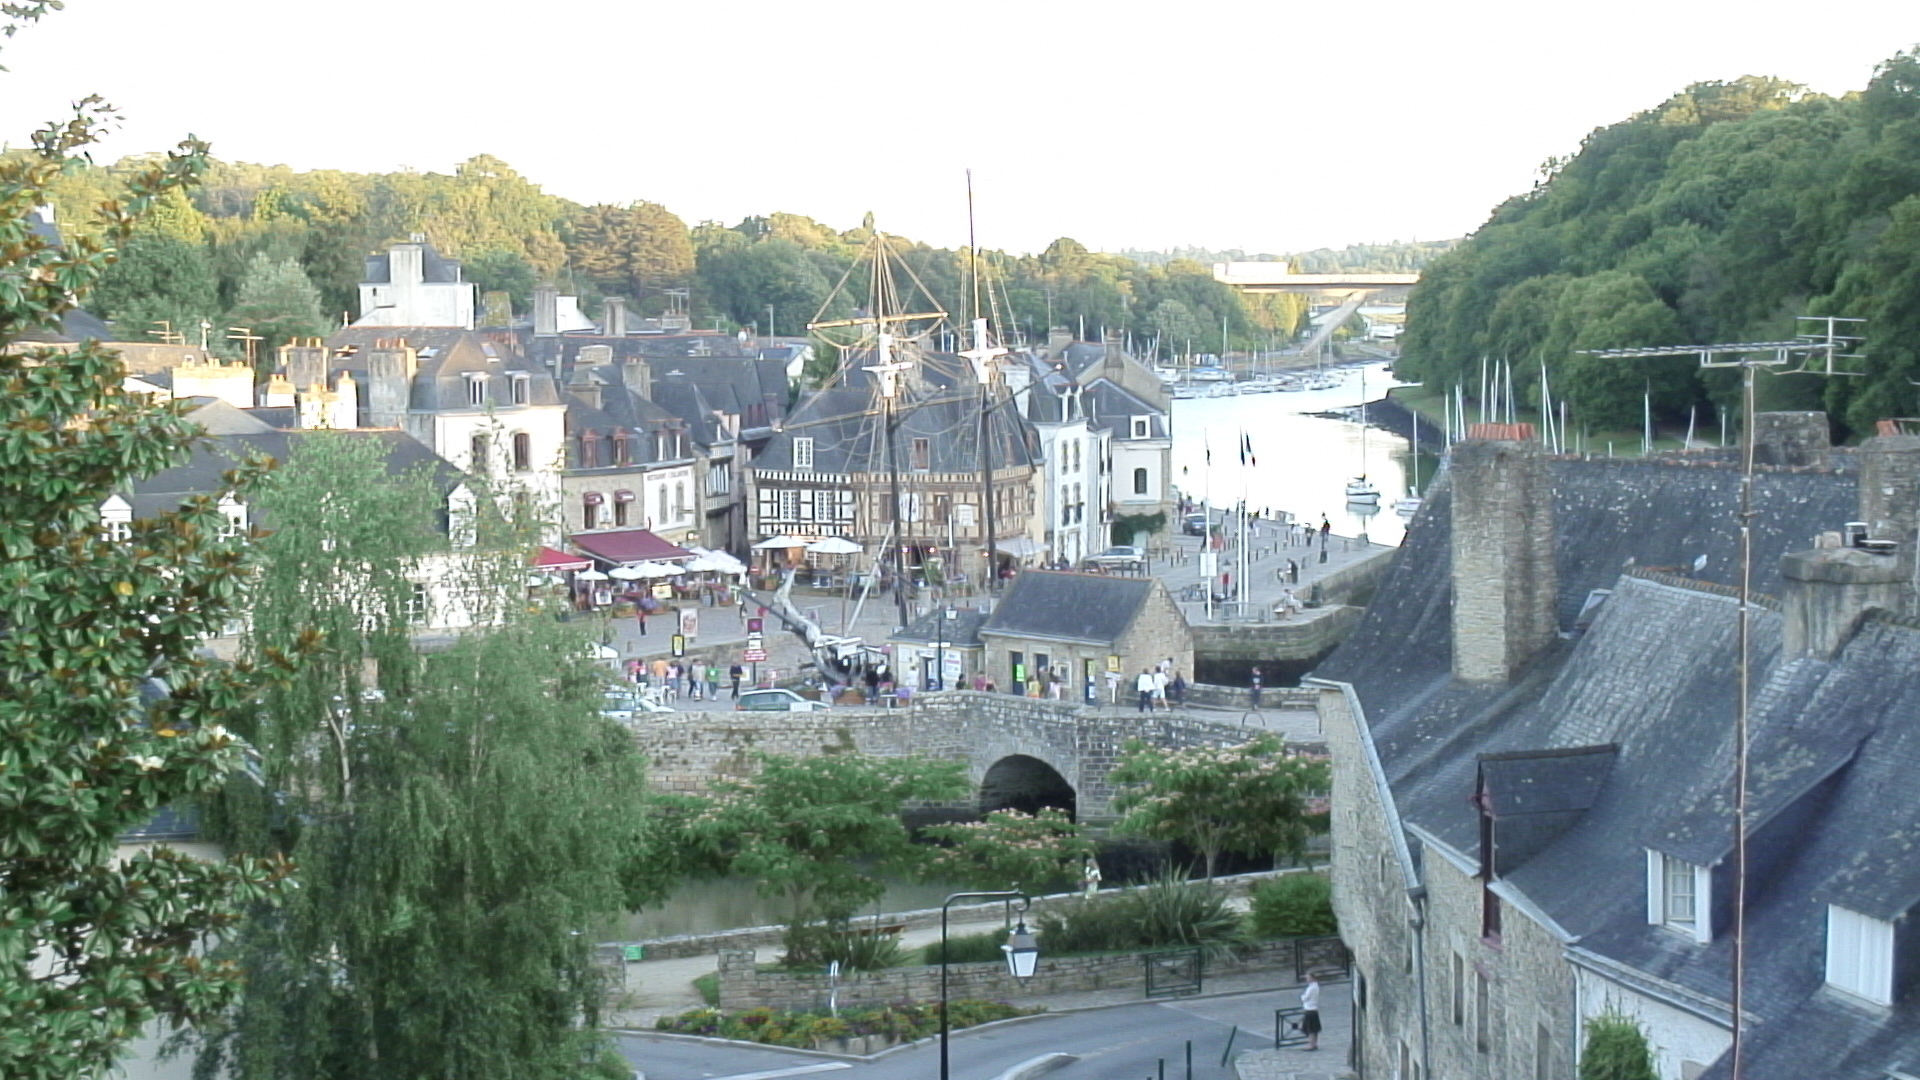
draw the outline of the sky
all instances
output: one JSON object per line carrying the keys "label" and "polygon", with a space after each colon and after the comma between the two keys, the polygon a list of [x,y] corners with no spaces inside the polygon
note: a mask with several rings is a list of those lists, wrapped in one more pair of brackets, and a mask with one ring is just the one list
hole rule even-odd
{"label": "sky", "polygon": [[227,160],[354,171],[448,171],[471,155],[491,153],[549,192],[581,203],[659,201],[691,224],[786,210],[846,230],[872,211],[879,229],[948,248],[967,242],[966,170],[972,169],[979,244],[1024,253],[1067,235],[1098,251],[1186,246],[1281,253],[1357,243],[1454,238],[1471,232],[1501,200],[1531,188],[1542,161],[1575,152],[1587,133],[1655,105],[1693,82],[1772,74],[1832,95],[1863,88],[1878,63],[1920,42],[1920,5],[1890,0],[1614,0],[1580,3],[1503,0],[1374,0],[1344,5],[1275,0],[1193,0],[1149,5],[1101,0],[702,0],[669,5],[647,0],[67,0],[67,7],[0,45],[0,138],[13,145],[90,92],[107,97],[125,117],[95,159],[166,148],[192,132]]}

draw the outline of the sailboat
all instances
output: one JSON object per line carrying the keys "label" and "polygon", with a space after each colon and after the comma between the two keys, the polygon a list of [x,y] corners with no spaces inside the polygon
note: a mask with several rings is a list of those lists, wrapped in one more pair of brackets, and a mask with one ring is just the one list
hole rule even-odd
{"label": "sailboat", "polygon": [[1410,459],[1410,474],[1412,478],[1407,494],[1398,499],[1394,504],[1394,511],[1404,517],[1409,517],[1417,511],[1423,501],[1418,492],[1419,429],[1420,425],[1420,417],[1418,413],[1410,413],[1413,421],[1412,447]]}
{"label": "sailboat", "polygon": [[[1345,496],[1348,503],[1377,506],[1380,498],[1379,490],[1363,472],[1345,485]],[[1367,427],[1366,399],[1364,368],[1360,376],[1360,387],[1361,463],[1364,470],[1366,459]]]}

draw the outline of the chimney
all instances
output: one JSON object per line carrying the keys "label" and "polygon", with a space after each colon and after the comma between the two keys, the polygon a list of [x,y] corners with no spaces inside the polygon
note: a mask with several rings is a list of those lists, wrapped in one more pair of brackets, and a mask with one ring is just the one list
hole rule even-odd
{"label": "chimney", "polygon": [[1830,429],[1825,412],[1768,412],[1755,414],[1754,420],[1755,460],[1761,464],[1779,466],[1826,466],[1830,447]]}
{"label": "chimney", "polygon": [[1549,464],[1529,425],[1479,425],[1453,448],[1449,465],[1452,491],[1453,673],[1460,680],[1506,683],[1543,647],[1557,637],[1553,496]]}
{"label": "chimney", "polygon": [[584,364],[576,364],[566,388],[568,392],[583,403],[594,409],[602,408],[602,384],[590,367]]}
{"label": "chimney", "polygon": [[533,292],[533,313],[534,335],[538,337],[552,337],[558,335],[558,311],[559,289],[552,285],[540,285]]}
{"label": "chimney", "polygon": [[358,427],[359,399],[359,386],[349,372],[341,371],[335,381],[327,422],[328,427],[338,430],[350,430]]}
{"label": "chimney", "polygon": [[391,284],[420,284],[424,278],[423,245],[418,242],[403,244],[395,244],[389,249],[388,258],[389,273],[387,281]]}
{"label": "chimney", "polygon": [[[1780,569],[1785,580],[1783,645],[1787,658],[1807,657],[1831,660],[1851,638],[1869,611],[1876,609],[1898,611],[1908,589],[1895,552],[1857,547],[1826,547],[1784,555]],[[1910,541],[1899,546],[1910,549]]]}
{"label": "chimney", "polygon": [[322,345],[301,343],[281,346],[279,350],[279,361],[281,369],[296,392],[304,392],[318,384],[324,384],[329,366],[327,349]]}
{"label": "chimney", "polygon": [[602,335],[612,337],[626,337],[628,332],[627,327],[626,299],[622,297],[607,297],[603,302],[603,320]]}
{"label": "chimney", "polygon": [[1051,327],[1049,331],[1046,352],[1049,357],[1056,358],[1073,342],[1074,338],[1072,331],[1063,327]]}
{"label": "chimney", "polygon": [[268,378],[263,394],[262,403],[265,407],[287,407],[295,404],[295,394],[291,381],[283,375],[273,375]]}
{"label": "chimney", "polygon": [[367,426],[378,428],[403,428],[410,407],[412,382],[417,368],[417,353],[399,340],[387,339],[376,342],[375,347],[366,351],[367,384],[366,388]]}
{"label": "chimney", "polygon": [[1920,467],[1920,436],[1893,434],[1868,438],[1860,446],[1859,519],[1866,523],[1866,537],[1874,541],[1893,541],[1893,561],[1904,586],[1896,611],[1909,616],[1920,615],[1920,597],[1915,591],[1917,546],[1920,542]]}
{"label": "chimney", "polygon": [[624,360],[621,365],[621,375],[623,383],[632,395],[639,398],[651,400],[652,380],[650,365],[644,358],[631,357]]}

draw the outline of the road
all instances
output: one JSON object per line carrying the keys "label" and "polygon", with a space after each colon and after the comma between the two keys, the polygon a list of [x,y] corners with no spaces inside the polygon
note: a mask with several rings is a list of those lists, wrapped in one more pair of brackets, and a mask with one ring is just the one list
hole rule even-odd
{"label": "road", "polygon": [[[950,1051],[952,1080],[992,1080],[1017,1066],[1048,1054],[1066,1053],[1079,1059],[1046,1074],[1052,1080],[1121,1080],[1137,1076],[1153,1080],[1231,1080],[1235,1073],[1220,1062],[1231,1035],[1233,1053],[1270,1047],[1274,1009],[1297,1003],[1296,990],[1279,990],[1219,997],[1132,1004],[1054,1014],[952,1034]],[[651,1080],[772,1080],[776,1077],[832,1074],[836,1080],[923,1080],[938,1073],[938,1043],[933,1040],[865,1062],[826,1058],[819,1055],[634,1034],[617,1036],[621,1053]],[[1188,1045],[1192,1052],[1192,1073],[1187,1073]]]}

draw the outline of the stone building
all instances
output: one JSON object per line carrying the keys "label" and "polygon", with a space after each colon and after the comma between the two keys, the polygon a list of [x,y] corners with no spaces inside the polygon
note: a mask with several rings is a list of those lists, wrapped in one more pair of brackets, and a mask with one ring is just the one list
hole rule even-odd
{"label": "stone building", "polygon": [[1192,639],[1186,620],[1159,579],[1068,571],[1025,571],[1018,576],[978,633],[984,644],[983,668],[1002,690],[1051,677],[1063,683],[1066,700],[1110,699],[1110,672],[1118,676],[1122,700],[1130,700],[1131,678],[1171,658],[1174,670],[1191,675],[1193,667]]}
{"label": "stone building", "polygon": [[[1733,1077],[1735,829],[1730,809],[1740,658],[1738,467],[1702,453],[1664,461],[1549,459],[1519,430],[1490,430],[1457,447],[1446,480],[1431,494],[1374,606],[1314,680],[1334,769],[1333,827],[1336,909],[1355,960],[1354,1068],[1366,1078],[1574,1077],[1586,1020],[1608,1012],[1627,1014],[1647,1033],[1661,1080]],[[1768,421],[1785,464],[1755,474],[1747,811],[1740,1074],[1748,1080],[1883,1080],[1920,1057],[1920,861],[1900,853],[1920,827],[1920,804],[1905,794],[1920,763],[1920,599],[1912,589],[1920,438],[1873,439],[1858,452],[1830,450],[1791,422]],[[1864,545],[1841,547],[1844,522],[1868,522]]]}

